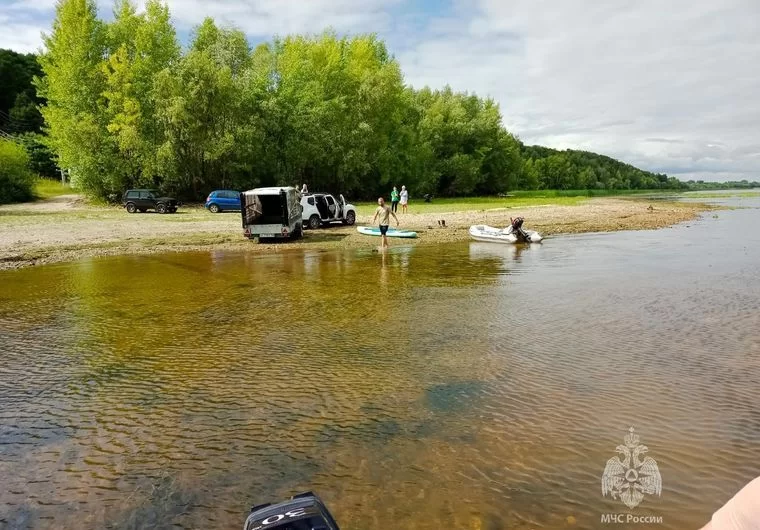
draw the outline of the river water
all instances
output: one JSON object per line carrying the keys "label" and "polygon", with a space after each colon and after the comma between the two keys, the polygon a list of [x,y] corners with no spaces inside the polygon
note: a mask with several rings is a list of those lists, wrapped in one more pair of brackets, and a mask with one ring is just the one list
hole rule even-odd
{"label": "river water", "polygon": [[[396,240],[387,255],[367,251],[175,254],[97,259],[0,273],[0,528],[240,528],[250,506],[311,489],[322,496],[344,529],[458,529],[601,528],[604,513],[662,518],[658,524],[615,524],[617,528],[697,529],[741,486],[760,473],[760,200],[751,198],[732,201],[747,208],[708,214],[698,221],[665,230],[557,237],[527,248],[474,243],[411,248]],[[631,426],[657,462],[662,481],[661,495],[648,495],[633,511],[601,491],[602,473]]]}

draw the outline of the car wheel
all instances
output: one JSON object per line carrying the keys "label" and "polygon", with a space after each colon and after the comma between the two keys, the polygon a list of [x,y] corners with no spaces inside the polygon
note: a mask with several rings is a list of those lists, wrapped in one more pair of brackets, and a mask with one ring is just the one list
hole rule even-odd
{"label": "car wheel", "polygon": [[315,214],[310,217],[309,222],[309,228],[312,229],[318,229],[321,225],[321,220],[319,216]]}
{"label": "car wheel", "polygon": [[156,212],[160,214],[164,214],[167,212],[167,208],[165,204],[161,203],[160,203],[156,205]]}
{"label": "car wheel", "polygon": [[344,224],[349,225],[354,225],[355,221],[355,212],[351,211],[348,211],[346,215],[344,222]]}
{"label": "car wheel", "polygon": [[127,203],[125,207],[127,212],[130,213],[134,213],[138,210],[137,209],[135,204],[130,202],[131,203]]}
{"label": "car wheel", "polygon": [[210,212],[215,214],[220,212],[221,211],[220,207],[216,204],[212,204],[209,206],[209,210]]}

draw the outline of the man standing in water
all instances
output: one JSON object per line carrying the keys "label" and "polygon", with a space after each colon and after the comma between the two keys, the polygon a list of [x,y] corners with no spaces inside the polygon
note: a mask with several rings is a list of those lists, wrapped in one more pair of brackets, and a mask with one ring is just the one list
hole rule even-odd
{"label": "man standing in water", "polygon": [[391,214],[395,220],[398,228],[399,222],[395,214],[385,203],[384,199],[381,196],[378,200],[378,207],[373,218],[372,224],[379,218],[379,227],[382,238],[382,248],[388,248],[387,232],[389,225],[389,219]]}

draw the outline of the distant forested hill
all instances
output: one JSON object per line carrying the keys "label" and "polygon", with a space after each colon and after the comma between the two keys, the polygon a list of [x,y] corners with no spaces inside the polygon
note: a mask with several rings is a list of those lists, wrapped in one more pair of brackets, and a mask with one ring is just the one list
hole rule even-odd
{"label": "distant forested hill", "polygon": [[687,186],[676,178],[646,171],[607,156],[585,151],[569,150],[561,151],[541,146],[531,146],[521,145],[522,173],[517,184],[518,189],[532,190],[537,189],[675,189],[683,189]]}

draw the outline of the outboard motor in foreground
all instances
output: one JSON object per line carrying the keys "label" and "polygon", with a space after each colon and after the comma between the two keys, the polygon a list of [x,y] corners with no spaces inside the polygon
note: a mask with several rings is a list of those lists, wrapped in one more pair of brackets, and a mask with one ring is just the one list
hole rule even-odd
{"label": "outboard motor in foreground", "polygon": [[265,504],[254,506],[244,525],[244,530],[339,530],[338,525],[320,498],[311,492],[305,492],[294,496],[289,500],[276,504]]}

